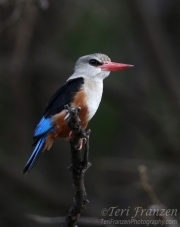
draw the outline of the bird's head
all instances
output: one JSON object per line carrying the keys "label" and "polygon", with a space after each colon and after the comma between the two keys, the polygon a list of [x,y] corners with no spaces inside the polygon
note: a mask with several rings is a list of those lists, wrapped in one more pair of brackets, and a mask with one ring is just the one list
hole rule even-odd
{"label": "bird's head", "polygon": [[107,55],[99,53],[95,53],[97,54],[94,54],[83,56],[79,58],[75,65],[75,72],[74,74],[78,75],[82,75],[85,77],[93,78],[95,79],[99,79],[103,80],[105,78],[109,75],[111,71],[114,71],[123,70],[134,66],[132,65],[120,63],[111,62],[111,60]]}

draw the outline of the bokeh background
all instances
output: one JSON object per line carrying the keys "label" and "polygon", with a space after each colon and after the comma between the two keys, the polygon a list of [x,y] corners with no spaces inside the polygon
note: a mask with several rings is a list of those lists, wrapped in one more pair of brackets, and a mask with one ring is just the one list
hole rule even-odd
{"label": "bokeh background", "polygon": [[[71,205],[73,194],[71,176],[67,169],[70,163],[70,148],[68,143],[58,139],[50,150],[41,155],[35,166],[29,175],[23,176],[21,171],[32,150],[31,146],[34,129],[40,118],[49,99],[54,92],[73,72],[75,62],[80,56],[98,52],[105,53],[114,61],[135,64],[134,68],[120,72],[113,72],[104,82],[104,92],[102,101],[97,113],[88,126],[92,131],[90,141],[90,160],[93,164],[86,174],[85,183],[90,202],[81,216],[92,217],[102,219],[101,209],[118,205],[121,210],[129,207],[132,214],[135,207],[147,208],[161,203],[168,209],[180,209],[179,197],[180,193],[180,65],[180,0],[85,0],[68,1],[64,0],[0,0],[0,139],[0,227],[14,226],[23,227],[40,227],[45,225],[26,218],[28,213],[50,217],[66,216]],[[143,174],[147,174],[150,191],[142,184]],[[120,219],[130,219],[130,216],[123,215],[115,218]],[[138,218],[151,219],[156,218],[144,216]],[[140,174],[146,166],[148,172]],[[49,226],[61,226],[58,224],[45,224]],[[179,214],[174,218],[180,222]]]}

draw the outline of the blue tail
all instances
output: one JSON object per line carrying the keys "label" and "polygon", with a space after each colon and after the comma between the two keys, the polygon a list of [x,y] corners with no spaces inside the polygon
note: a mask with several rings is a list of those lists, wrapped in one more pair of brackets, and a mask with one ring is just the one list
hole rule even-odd
{"label": "blue tail", "polygon": [[35,132],[34,131],[34,136],[35,142],[34,140],[33,146],[35,146],[35,147],[31,155],[24,168],[22,172],[24,174],[30,171],[34,165],[36,161],[44,147],[46,140],[46,139],[48,132],[52,130],[53,132],[53,125],[51,121],[51,118],[47,118],[43,117],[42,118],[37,126]]}
{"label": "blue tail", "polygon": [[35,147],[31,155],[24,168],[22,172],[23,174],[27,173],[31,170],[40,154],[44,147],[44,146],[46,139],[47,133],[44,134],[44,135],[37,140]]}

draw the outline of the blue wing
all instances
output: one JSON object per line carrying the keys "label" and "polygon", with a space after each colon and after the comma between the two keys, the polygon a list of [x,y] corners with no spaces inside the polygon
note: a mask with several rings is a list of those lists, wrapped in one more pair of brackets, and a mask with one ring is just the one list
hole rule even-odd
{"label": "blue wing", "polygon": [[35,130],[34,134],[34,138],[38,137],[49,131],[53,129],[53,125],[51,119],[52,116],[61,112],[66,104],[70,104],[73,100],[73,98],[75,95],[80,89],[84,83],[84,79],[82,78],[75,78],[77,79],[72,79],[67,81],[64,85],[60,87],[52,97],[48,103],[48,104],[45,110],[42,118],[38,124]]}
{"label": "blue wing", "polygon": [[42,117],[41,121],[39,122],[36,128],[34,133],[34,137],[37,137],[47,132],[52,129],[53,129],[53,127],[52,123],[51,118],[48,118]]}
{"label": "blue wing", "polygon": [[46,137],[49,131],[53,131],[55,130],[53,126],[51,118],[52,116],[61,112],[66,104],[70,104],[73,100],[73,98],[75,95],[81,88],[84,83],[84,80],[81,76],[80,78],[72,79],[67,81],[63,86],[59,88],[49,101],[45,110],[43,116],[37,126],[34,133],[34,140],[33,146],[35,146],[33,151],[22,172],[25,173],[30,171],[35,163],[40,154],[44,147],[46,142]]}

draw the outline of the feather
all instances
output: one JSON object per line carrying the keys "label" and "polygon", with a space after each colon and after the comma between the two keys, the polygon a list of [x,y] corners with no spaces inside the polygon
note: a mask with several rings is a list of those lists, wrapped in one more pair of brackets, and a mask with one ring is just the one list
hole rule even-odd
{"label": "feather", "polygon": [[[56,126],[54,122],[53,121],[53,117],[63,111],[66,104],[70,104],[73,103],[74,98],[77,92],[81,90],[83,83],[84,85],[84,80],[82,77],[78,77],[80,78],[71,79],[67,81],[60,87],[52,97],[48,103],[43,115],[43,116],[37,126],[34,133],[34,141],[33,146],[36,146],[35,147],[31,155],[22,172],[23,174],[30,171],[35,163],[41,152],[47,148],[48,149],[52,146],[53,140],[49,140],[49,143],[47,143],[47,140],[49,132],[56,134]],[[63,119],[64,121],[64,116]]]}
{"label": "feather", "polygon": [[84,79],[81,77],[73,79],[67,81],[57,90],[48,103],[43,115],[46,118],[50,117],[61,112],[64,108],[65,105],[68,104],[72,103],[73,99],[75,95],[81,88],[84,83]]}
{"label": "feather", "polygon": [[52,123],[51,118],[46,118],[42,117],[41,121],[39,123],[36,128],[34,133],[34,137],[35,137],[39,136],[38,137],[43,134],[47,132],[53,128],[53,124]]}
{"label": "feather", "polygon": [[46,139],[47,134],[46,134],[42,137],[38,139],[40,140],[38,140],[36,145],[31,155],[24,168],[22,172],[24,175],[27,171],[27,173],[31,170],[39,156],[44,147]]}

